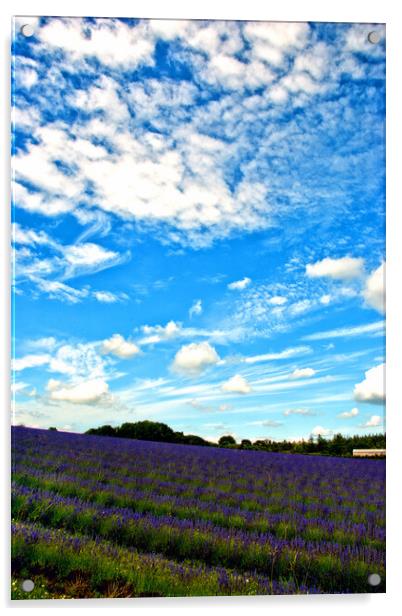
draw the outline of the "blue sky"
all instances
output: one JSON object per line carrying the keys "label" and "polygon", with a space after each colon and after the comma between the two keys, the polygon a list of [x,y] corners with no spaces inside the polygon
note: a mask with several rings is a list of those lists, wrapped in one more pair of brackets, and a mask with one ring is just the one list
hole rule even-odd
{"label": "blue sky", "polygon": [[[166,422],[176,429],[214,439],[227,432],[238,438],[289,438],[383,431],[384,395],[385,151],[385,31],[382,25],[208,21],[21,18],[15,20],[13,79],[13,204],[14,283],[13,422],[78,431],[94,426],[146,419]],[[30,20],[35,35],[25,39],[19,28]],[[380,44],[370,44],[366,37],[371,30],[380,32]]]}

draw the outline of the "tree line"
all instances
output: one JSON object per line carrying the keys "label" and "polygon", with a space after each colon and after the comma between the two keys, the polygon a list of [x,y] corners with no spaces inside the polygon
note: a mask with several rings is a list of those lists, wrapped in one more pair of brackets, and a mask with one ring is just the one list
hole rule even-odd
{"label": "tree line", "polygon": [[217,447],[247,450],[256,450],[274,452],[308,454],[315,454],[335,456],[352,456],[354,449],[385,449],[385,434],[373,434],[346,436],[339,433],[327,439],[321,436],[295,442],[286,440],[276,441],[269,439],[252,441],[246,438],[237,443],[232,435],[224,435],[219,439],[218,444],[208,441],[199,436],[175,431],[164,423],[145,420],[133,423],[125,423],[117,427],[106,425],[89,429],[86,434],[106,436],[171,443]]}

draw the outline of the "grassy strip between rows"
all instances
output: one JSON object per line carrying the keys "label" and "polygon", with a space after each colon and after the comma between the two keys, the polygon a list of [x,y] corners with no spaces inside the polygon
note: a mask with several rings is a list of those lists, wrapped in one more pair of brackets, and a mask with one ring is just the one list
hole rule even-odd
{"label": "grassy strip between rows", "polygon": [[[369,563],[356,559],[351,559],[343,562],[336,554],[293,550],[285,546],[280,551],[267,544],[256,541],[242,542],[231,538],[223,539],[208,532],[203,532],[196,529],[184,529],[167,525],[155,527],[148,523],[138,520],[122,523],[117,515],[103,516],[93,509],[75,509],[72,505],[54,503],[49,499],[33,502],[21,495],[13,498],[13,517],[17,520],[27,520],[40,523],[47,527],[61,528],[91,536],[100,538],[148,552],[160,553],[180,561],[187,559],[196,559],[213,566],[221,566],[247,571],[253,570],[276,579],[293,577],[297,584],[320,586],[325,592],[341,592],[347,589],[351,592],[367,592],[367,580],[372,568]],[[384,579],[383,567],[376,562],[376,571]]]}
{"label": "grassy strip between rows", "polygon": [[317,521],[306,528],[302,531],[298,528],[297,519],[280,521],[274,524],[266,517],[257,517],[251,520],[244,517],[241,511],[237,511],[230,515],[221,511],[208,511],[195,506],[176,505],[172,503],[159,503],[152,500],[151,496],[134,499],[127,495],[122,496],[116,494],[111,490],[106,489],[95,491],[89,487],[78,486],[75,482],[42,478],[19,474],[14,479],[17,484],[32,488],[38,488],[56,493],[66,497],[75,497],[81,500],[102,505],[106,507],[113,506],[127,508],[140,513],[150,513],[154,515],[171,515],[179,519],[206,520],[218,526],[249,531],[270,532],[279,538],[290,539],[297,536],[309,541],[332,541],[345,545],[364,545],[379,549],[384,548],[382,541],[370,538],[366,535],[358,537],[352,533],[339,529],[331,531],[324,528]]}
{"label": "grassy strip between rows", "polygon": [[[13,570],[12,599],[123,597],[233,595],[277,594],[304,594],[309,592],[309,588],[296,586],[291,579],[275,582],[255,576],[242,574],[222,568],[211,569],[204,566],[194,566],[187,562],[179,564],[155,555],[147,555],[83,537],[52,531],[33,525],[16,523],[12,538],[12,556]],[[35,579],[35,589],[32,595],[23,592],[18,581],[25,578]],[[316,587],[311,592],[321,592]]]}

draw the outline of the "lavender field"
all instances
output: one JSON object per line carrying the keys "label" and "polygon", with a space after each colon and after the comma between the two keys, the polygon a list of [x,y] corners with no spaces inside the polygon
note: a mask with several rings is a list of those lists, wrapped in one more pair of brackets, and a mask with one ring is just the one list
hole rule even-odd
{"label": "lavender field", "polygon": [[[28,578],[36,583],[30,598],[129,597],[223,595],[247,595],[385,592],[385,461],[296,455],[190,446],[63,433],[17,427],[13,429],[12,568],[14,598],[28,598],[19,590],[19,581]],[[381,577],[381,585],[370,587],[367,576],[377,572]]]}

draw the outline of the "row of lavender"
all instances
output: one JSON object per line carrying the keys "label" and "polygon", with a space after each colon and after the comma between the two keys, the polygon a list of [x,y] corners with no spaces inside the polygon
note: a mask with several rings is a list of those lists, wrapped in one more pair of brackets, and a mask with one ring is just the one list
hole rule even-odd
{"label": "row of lavender", "polygon": [[[34,430],[19,427],[13,429],[14,482],[13,487],[13,517],[20,524],[15,531],[15,545],[19,545],[14,560],[15,574],[35,574],[28,569],[31,561],[46,575],[55,570],[45,555],[50,529],[63,529],[64,536],[78,538],[76,554],[89,551],[90,539],[103,548],[106,560],[109,547],[144,558],[150,552],[163,561],[176,563],[169,593],[164,575],[160,575],[160,586],[153,580],[153,594],[256,594],[322,592],[371,592],[367,580],[370,573],[380,573],[383,582],[375,590],[384,590],[385,570],[384,490],[385,478],[385,461],[325,458],[164,444]],[[31,559],[25,554],[21,536],[34,525],[36,541],[27,542],[27,551],[36,555]],[[126,596],[140,596],[142,583],[125,580]],[[189,571],[197,571],[196,579],[205,577],[205,583],[185,582],[191,578]],[[108,585],[100,593],[110,597]],[[180,569],[185,563],[188,570],[186,574]],[[224,578],[233,582],[218,585]]]}

